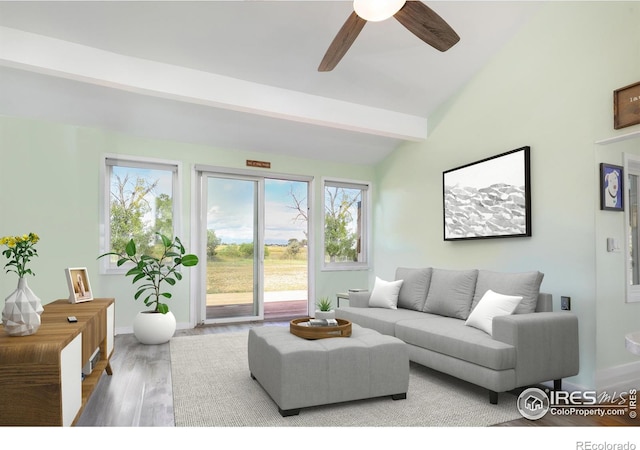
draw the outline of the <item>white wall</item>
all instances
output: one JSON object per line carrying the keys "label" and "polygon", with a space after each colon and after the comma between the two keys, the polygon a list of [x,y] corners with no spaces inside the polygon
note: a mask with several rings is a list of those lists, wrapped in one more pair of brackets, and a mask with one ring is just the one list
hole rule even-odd
{"label": "white wall", "polygon": [[[579,316],[581,373],[567,381],[585,387],[595,387],[596,369],[632,362],[633,357],[625,352],[619,329],[614,331],[616,318],[605,322],[599,318],[598,305],[603,301],[598,294],[599,282],[612,276],[620,279],[619,265],[598,264],[602,232],[596,229],[596,220],[601,214],[597,194],[598,171],[595,141],[615,134],[612,124],[612,93],[615,89],[640,80],[640,4],[609,2],[548,2],[521,31],[471,82],[429,119],[430,133],[426,142],[404,145],[377,168],[378,199],[375,211],[375,261],[376,275],[391,278],[396,266],[431,266],[447,268],[480,268],[513,272],[539,270],[545,273],[542,290],[554,294],[554,308],[558,310],[560,295],[572,296],[572,311]],[[448,242],[443,241],[442,172],[525,145],[531,146],[532,203],[533,237],[527,238]],[[624,299],[617,295],[607,301],[617,303],[616,313],[627,325],[635,321],[640,330],[640,308],[623,304]]]}

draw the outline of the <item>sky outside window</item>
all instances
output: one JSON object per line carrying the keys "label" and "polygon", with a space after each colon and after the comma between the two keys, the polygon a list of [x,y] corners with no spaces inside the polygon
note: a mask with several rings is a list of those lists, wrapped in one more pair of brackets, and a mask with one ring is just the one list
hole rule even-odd
{"label": "sky outside window", "polygon": [[[222,178],[209,178],[208,185],[208,193],[209,203],[207,228],[214,231],[223,244],[237,244],[253,242],[253,222],[254,183],[243,180],[238,180]],[[294,220],[298,214],[292,195],[292,191],[298,200],[303,200],[303,206],[306,210],[307,183],[294,181],[265,179],[265,245],[286,245],[290,239],[306,240],[307,221]]]}

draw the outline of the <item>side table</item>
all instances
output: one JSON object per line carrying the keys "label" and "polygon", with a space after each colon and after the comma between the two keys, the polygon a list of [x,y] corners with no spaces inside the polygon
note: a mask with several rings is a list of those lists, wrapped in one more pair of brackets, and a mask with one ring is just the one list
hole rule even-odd
{"label": "side table", "polygon": [[345,293],[338,293],[336,294],[337,300],[337,306],[339,309],[340,305],[340,301],[341,299],[349,301],[349,296],[348,292]]}

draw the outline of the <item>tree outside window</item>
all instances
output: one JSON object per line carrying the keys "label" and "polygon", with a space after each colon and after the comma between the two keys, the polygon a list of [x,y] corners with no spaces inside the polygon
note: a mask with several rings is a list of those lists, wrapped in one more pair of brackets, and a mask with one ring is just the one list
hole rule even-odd
{"label": "tree outside window", "polygon": [[366,227],[364,221],[368,186],[360,184],[326,181],[324,192],[324,259],[325,267],[332,267],[360,265],[367,263],[366,255],[365,236]]}
{"label": "tree outside window", "polygon": [[[156,247],[162,247],[157,240],[157,232],[170,237],[175,236],[174,205],[174,191],[177,184],[177,166],[170,164],[146,163],[139,161],[121,161],[107,158],[106,163],[108,179],[108,191],[104,198],[109,198],[108,209],[108,222],[105,227],[108,231],[106,240],[108,248],[103,250],[123,253],[128,241],[133,238],[138,248],[146,254],[154,255]],[[109,261],[109,268],[115,268],[116,257]]]}

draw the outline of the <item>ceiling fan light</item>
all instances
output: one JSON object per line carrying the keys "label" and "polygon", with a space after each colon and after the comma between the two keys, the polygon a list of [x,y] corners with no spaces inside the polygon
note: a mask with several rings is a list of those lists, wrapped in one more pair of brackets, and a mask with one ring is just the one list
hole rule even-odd
{"label": "ceiling fan light", "polygon": [[397,13],[404,5],[406,0],[354,0],[354,10],[360,17],[368,21],[380,21],[388,19]]}

